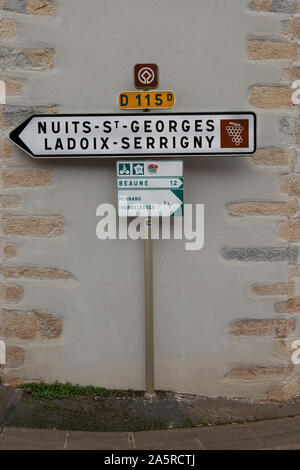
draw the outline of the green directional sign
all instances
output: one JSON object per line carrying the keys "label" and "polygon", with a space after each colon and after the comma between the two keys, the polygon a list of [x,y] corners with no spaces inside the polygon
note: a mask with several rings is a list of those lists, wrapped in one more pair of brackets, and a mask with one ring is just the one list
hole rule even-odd
{"label": "green directional sign", "polygon": [[183,208],[184,194],[183,190],[156,189],[151,191],[147,190],[118,190],[118,204],[119,216],[125,216],[129,217],[140,216],[183,216]]}
{"label": "green directional sign", "polygon": [[183,161],[118,161],[117,166],[118,209],[118,214],[120,217],[151,216],[182,216],[184,211],[184,194]]}

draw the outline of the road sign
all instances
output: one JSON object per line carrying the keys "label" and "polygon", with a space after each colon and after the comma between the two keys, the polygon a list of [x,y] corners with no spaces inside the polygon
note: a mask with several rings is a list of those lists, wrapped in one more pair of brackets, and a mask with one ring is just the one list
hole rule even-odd
{"label": "road sign", "polygon": [[173,107],[175,103],[175,96],[174,92],[170,91],[158,91],[138,92],[127,91],[121,92],[118,96],[118,104],[121,109],[152,109],[157,108],[164,109]]}
{"label": "road sign", "polygon": [[135,83],[136,88],[146,89],[151,88],[156,88],[158,85],[158,66],[155,64],[149,63],[151,64],[136,64],[134,69]]}
{"label": "road sign", "polygon": [[254,113],[163,113],[139,114],[130,114],[68,115],[36,115],[31,117],[11,133],[10,137],[13,142],[32,156],[41,158],[88,157],[140,156],[161,156],[184,155],[190,156],[203,155],[214,155],[253,154],[256,149],[256,117]]}
{"label": "road sign", "polygon": [[156,178],[167,177],[183,177],[183,161],[178,161],[171,160],[167,161],[123,161],[117,162],[117,177],[132,177],[136,178],[143,177],[141,178],[148,177]]}
{"label": "road sign", "polygon": [[118,212],[119,216],[132,216],[169,215],[174,216],[183,215],[183,189],[184,185],[183,172],[183,161],[164,161],[160,162],[150,161],[136,161],[132,162],[124,161],[118,161],[117,167],[118,207]]}
{"label": "road sign", "polygon": [[155,189],[157,190],[118,190],[118,213],[120,217],[125,216],[130,217],[141,216],[146,217],[151,215],[156,216],[164,214],[164,209],[169,209],[168,215],[173,216],[177,215],[182,216],[183,214],[183,190]]}
{"label": "road sign", "polygon": [[159,189],[167,188],[178,189],[183,189],[184,183],[183,178],[148,178],[118,178],[118,189],[152,189],[154,188]]}

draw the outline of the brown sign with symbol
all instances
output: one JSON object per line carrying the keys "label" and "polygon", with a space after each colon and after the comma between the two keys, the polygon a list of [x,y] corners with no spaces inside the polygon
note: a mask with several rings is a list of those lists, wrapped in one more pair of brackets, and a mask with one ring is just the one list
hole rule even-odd
{"label": "brown sign with symbol", "polygon": [[249,144],[249,121],[244,119],[239,119],[235,120],[231,119],[232,120],[221,120],[221,148],[248,148]]}
{"label": "brown sign with symbol", "polygon": [[141,89],[145,89],[156,88],[158,85],[158,66],[155,64],[136,64],[134,69],[135,81],[135,87]]}

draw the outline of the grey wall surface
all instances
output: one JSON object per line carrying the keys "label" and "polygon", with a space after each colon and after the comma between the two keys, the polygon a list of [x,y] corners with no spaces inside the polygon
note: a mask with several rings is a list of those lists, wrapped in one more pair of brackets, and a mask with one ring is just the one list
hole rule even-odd
{"label": "grey wall surface", "polygon": [[[171,89],[176,92],[176,112],[233,111],[251,111],[248,101],[248,88],[255,83],[272,83],[280,81],[280,69],[276,66],[255,65],[246,60],[246,38],[263,23],[263,31],[280,32],[280,21],[270,15],[262,20],[246,9],[246,0],[71,0],[62,0],[59,5],[58,15],[50,24],[42,19],[31,30],[24,28],[22,44],[53,45],[56,51],[54,71],[31,76],[30,87],[25,88],[28,104],[58,104],[62,113],[119,112],[116,102],[118,93],[123,90],[133,90],[133,67],[135,63],[154,62],[160,66],[160,89]],[[272,343],[266,339],[247,341],[228,337],[228,324],[241,318],[271,318],[271,300],[254,301],[249,295],[250,283],[287,281],[286,263],[255,263],[239,264],[223,260],[220,251],[226,246],[280,246],[276,226],[272,220],[248,219],[236,221],[227,217],[225,203],[237,200],[282,200],[274,176],[275,168],[268,173],[253,165],[247,157],[204,157],[185,159],[185,202],[205,204],[205,248],[198,252],[186,252],[183,241],[154,241],[156,388],[204,395],[261,396],[267,385],[234,384],[223,377],[232,368],[241,364],[279,364],[271,353]],[[19,263],[62,268],[73,273],[77,280],[64,287],[42,284],[28,285],[21,308],[41,308],[64,317],[64,336],[55,347],[41,346],[30,349],[26,368],[22,372],[23,377],[99,385],[112,388],[144,389],[144,316],[143,241],[99,241],[96,237],[96,208],[100,203],[116,203],[115,160],[35,162],[18,150],[18,164],[54,169],[55,185],[33,195],[24,191],[22,212],[63,214],[66,221],[66,234],[63,239],[43,240],[20,241]],[[258,142],[260,147],[272,145],[277,137],[277,129],[272,113],[265,112],[258,121]],[[23,21],[30,25],[35,19],[28,17]]]}

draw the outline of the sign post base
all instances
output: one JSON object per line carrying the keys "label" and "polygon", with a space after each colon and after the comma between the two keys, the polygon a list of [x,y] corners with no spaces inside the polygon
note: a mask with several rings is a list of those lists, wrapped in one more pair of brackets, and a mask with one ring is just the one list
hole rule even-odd
{"label": "sign post base", "polygon": [[152,404],[153,403],[156,401],[156,393],[154,392],[153,394],[149,394],[145,392],[144,397],[144,398],[147,402]]}

